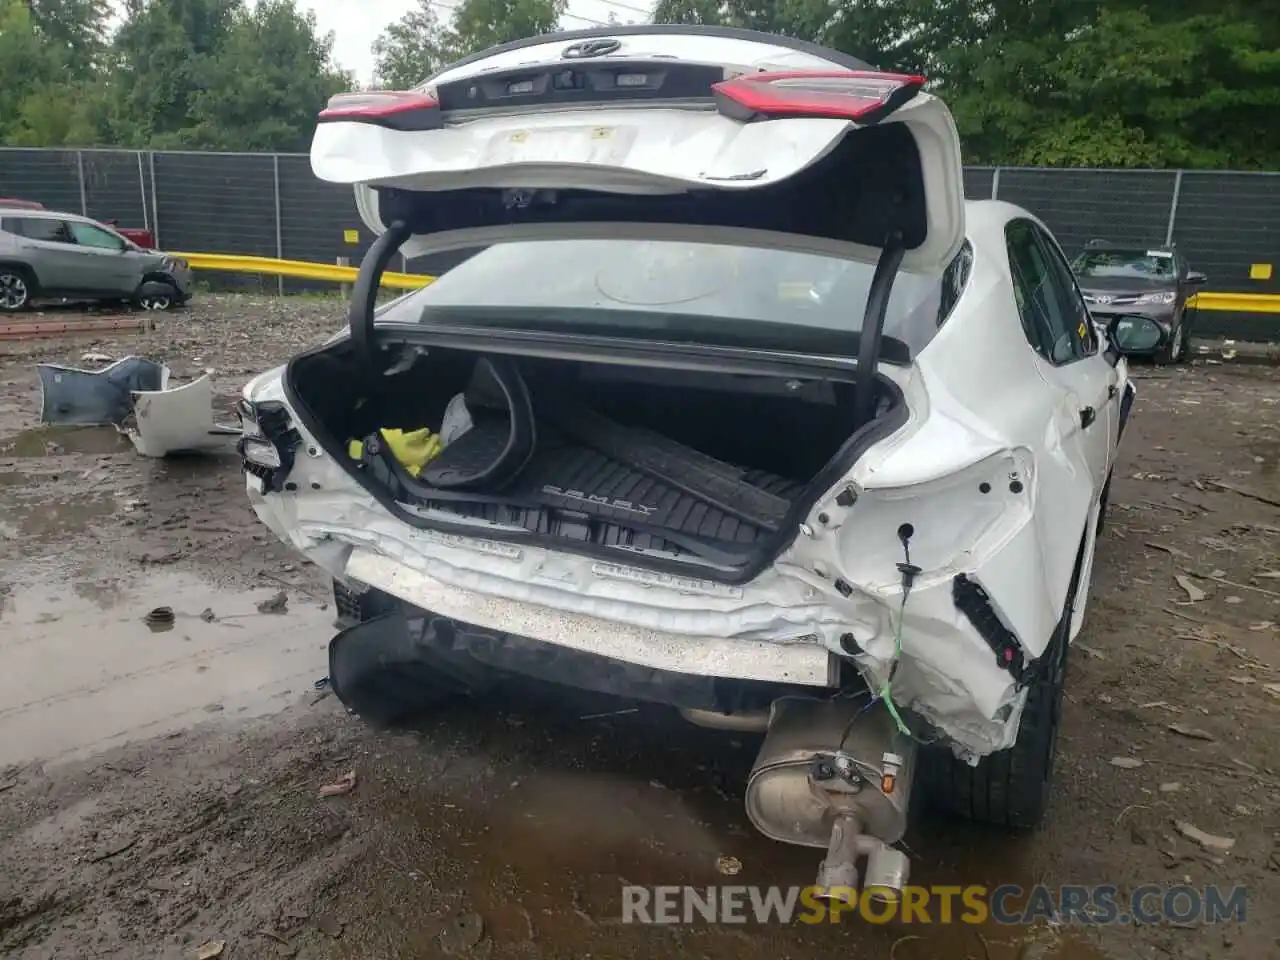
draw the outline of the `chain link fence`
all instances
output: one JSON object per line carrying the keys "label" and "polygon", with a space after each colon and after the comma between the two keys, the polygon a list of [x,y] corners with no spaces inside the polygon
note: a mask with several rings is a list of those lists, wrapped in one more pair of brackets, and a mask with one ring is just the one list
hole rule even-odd
{"label": "chain link fence", "polygon": [[[317,180],[306,155],[0,148],[0,196],[25,199],[125,226],[150,228],[161,248],[179,251],[244,254],[331,263],[344,259],[357,265],[373,238],[358,218],[351,189]],[[1213,291],[1280,294],[1280,173],[1097,170],[971,166],[965,170],[965,191],[970,199],[992,198],[1017,203],[1046,221],[1070,255],[1094,237],[1138,245],[1175,242],[1195,268],[1208,274]],[[219,287],[277,287],[282,290],[316,287],[308,282],[217,275],[205,278]],[[452,266],[458,255],[403,263],[408,272],[435,273]]]}

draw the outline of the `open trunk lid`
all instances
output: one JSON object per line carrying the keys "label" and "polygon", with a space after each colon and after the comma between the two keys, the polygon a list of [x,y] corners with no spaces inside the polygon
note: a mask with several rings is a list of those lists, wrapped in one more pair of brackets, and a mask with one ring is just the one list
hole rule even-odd
{"label": "open trunk lid", "polygon": [[320,179],[354,185],[363,221],[380,235],[399,222],[399,250],[410,257],[509,240],[627,238],[762,246],[875,262],[888,246],[901,250],[901,268],[915,272],[939,271],[961,247],[964,231],[962,167],[956,127],[944,103],[920,90],[924,79],[874,71],[842,54],[782,37],[728,29],[648,26],[560,34],[496,48],[454,65],[412,91],[338,95],[321,115],[311,152],[313,170]]}

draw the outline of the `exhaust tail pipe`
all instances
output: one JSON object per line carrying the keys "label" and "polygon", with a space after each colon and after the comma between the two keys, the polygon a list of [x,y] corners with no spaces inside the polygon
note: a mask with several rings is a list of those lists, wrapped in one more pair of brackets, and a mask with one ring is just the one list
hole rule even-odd
{"label": "exhaust tail pipe", "polygon": [[817,898],[834,902],[842,902],[852,905],[855,900],[859,877],[856,860],[859,855],[859,841],[866,838],[861,832],[861,826],[856,817],[847,815],[837,818],[834,822],[825,858],[819,864],[816,885],[819,890]]}
{"label": "exhaust tail pipe", "polygon": [[867,858],[864,895],[878,901],[895,902],[901,898],[909,878],[909,860],[905,854],[876,838],[861,832],[861,825],[855,816],[843,815],[834,820],[825,858],[819,864],[816,885],[819,889],[817,898],[833,902],[854,903],[859,879],[857,860],[861,857]]}

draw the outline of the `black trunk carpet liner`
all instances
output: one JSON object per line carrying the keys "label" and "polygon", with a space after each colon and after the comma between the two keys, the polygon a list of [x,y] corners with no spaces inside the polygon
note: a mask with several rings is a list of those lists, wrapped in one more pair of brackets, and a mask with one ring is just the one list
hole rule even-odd
{"label": "black trunk carpet liner", "polygon": [[451,443],[415,482],[384,449],[376,469],[402,499],[499,524],[518,526],[535,533],[602,545],[698,555],[712,562],[740,564],[760,539],[779,530],[803,485],[769,473],[728,464],[655,433],[623,426],[582,407],[539,420],[537,448],[516,476],[497,490],[469,491],[432,487],[430,476],[438,470],[471,470],[493,452],[493,438],[504,431],[474,428]]}
{"label": "black trunk carpet liner", "polygon": [[[500,494],[481,497],[462,494],[443,500],[429,494],[424,499],[451,512],[492,522],[522,526],[529,531],[607,546],[624,546],[675,553],[703,553],[688,541],[748,549],[772,531],[740,519],[703,499],[585,447],[566,447],[535,455],[516,481]],[[797,496],[802,485],[759,471],[745,471],[742,480],[783,499]],[[723,558],[728,562],[741,562],[741,555]]]}

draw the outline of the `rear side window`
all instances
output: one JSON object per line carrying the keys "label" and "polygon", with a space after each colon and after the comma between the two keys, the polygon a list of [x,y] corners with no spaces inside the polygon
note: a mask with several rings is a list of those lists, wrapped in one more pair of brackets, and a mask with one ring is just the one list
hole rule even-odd
{"label": "rear side window", "polygon": [[18,222],[20,229],[16,231],[29,239],[40,241],[66,243],[70,244],[75,242],[69,230],[67,223],[59,220],[44,218],[21,218]]}
{"label": "rear side window", "polygon": [[1025,332],[1032,346],[1047,360],[1055,365],[1067,364],[1092,352],[1092,332],[1086,310],[1065,262],[1038,226],[1028,220],[1011,221],[1006,230],[1007,245],[1016,302]]}
{"label": "rear side window", "polygon": [[20,224],[16,218],[0,218],[0,231],[18,234],[20,232]]}
{"label": "rear side window", "polygon": [[1070,340],[1074,358],[1080,358],[1094,354],[1097,348],[1096,336],[1087,308],[1079,291],[1069,264],[1052,237],[1043,228],[1035,227],[1033,231],[1048,263],[1052,295],[1057,300],[1057,312],[1062,318],[1061,323]]}
{"label": "rear side window", "polygon": [[971,270],[973,258],[973,250],[967,239],[960,251],[947,267],[942,278],[941,299],[936,323],[940,328],[948,318],[959,300],[967,283]]}

